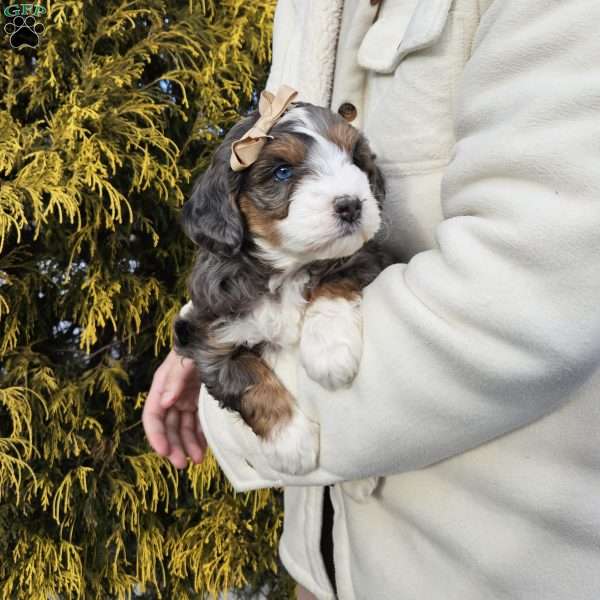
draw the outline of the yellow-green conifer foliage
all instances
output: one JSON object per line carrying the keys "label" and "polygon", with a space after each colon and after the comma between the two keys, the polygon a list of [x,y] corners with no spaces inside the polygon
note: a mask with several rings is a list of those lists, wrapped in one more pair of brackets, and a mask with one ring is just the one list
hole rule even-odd
{"label": "yellow-green conifer foliage", "polygon": [[178,214],[195,177],[203,170],[224,131],[255,101],[268,67],[274,0],[38,0],[47,12],[36,19],[45,26],[38,47],[12,48],[3,26],[10,18],[0,14],[0,600],[165,598],[175,600],[209,597],[227,589],[268,589],[270,598],[290,598],[290,580],[278,569],[276,544],[281,524],[280,497],[267,491],[235,496],[212,459],[179,472],[149,449],[140,423],[141,409],[154,372],[171,346],[171,321],[186,298],[185,279],[195,250],[178,226]]}

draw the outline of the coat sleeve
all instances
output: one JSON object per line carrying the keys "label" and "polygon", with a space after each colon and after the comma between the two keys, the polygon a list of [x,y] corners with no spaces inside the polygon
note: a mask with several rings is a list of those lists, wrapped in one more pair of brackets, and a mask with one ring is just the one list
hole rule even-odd
{"label": "coat sleeve", "polygon": [[600,364],[600,68],[597,24],[600,20],[600,3],[596,1],[496,0],[483,17],[472,55],[465,69],[456,109],[457,144],[442,185],[443,220],[436,230],[437,247],[414,256],[408,264],[397,264],[385,270],[363,293],[364,351],[359,373],[350,389],[326,392],[299,368],[296,394],[303,405],[312,406],[321,425],[320,467],[301,478],[272,472],[261,460],[256,445],[240,423],[209,401],[202,403],[202,418],[209,440],[229,478],[238,489],[272,485],[316,485],[418,469],[466,451],[541,418],[565,404]]}

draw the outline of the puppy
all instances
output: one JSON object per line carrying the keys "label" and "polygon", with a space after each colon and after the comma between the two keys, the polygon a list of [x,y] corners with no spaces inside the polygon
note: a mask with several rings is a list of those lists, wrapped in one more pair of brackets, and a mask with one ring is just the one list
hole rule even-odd
{"label": "puppy", "polygon": [[235,172],[230,165],[232,145],[253,127],[260,116],[255,112],[234,126],[217,150],[207,171],[197,180],[182,212],[182,228],[200,249],[187,283],[192,301],[174,322],[175,351],[194,360],[202,382],[223,407],[236,411],[260,439],[265,456],[274,468],[290,474],[302,474],[316,467],[318,452],[318,425],[305,417],[271,368],[279,351],[299,344],[300,359],[309,376],[329,390],[350,384],[357,372],[362,350],[361,291],[389,262],[372,239],[382,224],[380,215],[384,194],[384,182],[364,135],[330,110],[302,102],[292,103],[268,132],[268,138],[252,165]]}

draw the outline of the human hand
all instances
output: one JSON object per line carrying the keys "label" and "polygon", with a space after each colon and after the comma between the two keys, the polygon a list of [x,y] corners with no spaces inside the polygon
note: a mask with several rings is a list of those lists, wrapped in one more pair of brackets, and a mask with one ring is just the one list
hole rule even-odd
{"label": "human hand", "polygon": [[144,406],[142,417],[143,426],[150,445],[159,455],[167,457],[176,468],[186,468],[188,455],[196,465],[203,460],[208,445],[199,424],[197,413],[197,404],[201,383],[195,365],[191,359],[182,357],[172,350],[154,374],[150,390]]}

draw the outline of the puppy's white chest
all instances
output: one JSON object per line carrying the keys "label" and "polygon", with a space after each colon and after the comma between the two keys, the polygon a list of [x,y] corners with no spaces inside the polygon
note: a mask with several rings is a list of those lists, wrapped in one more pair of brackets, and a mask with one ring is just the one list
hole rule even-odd
{"label": "puppy's white chest", "polygon": [[272,346],[279,347],[287,347],[295,345],[299,342],[302,323],[307,302],[302,294],[308,280],[308,276],[304,274],[285,281],[279,288],[277,294],[270,294],[258,301],[252,311],[241,318],[223,325],[220,329],[223,341],[244,345],[253,346],[265,342]]}

